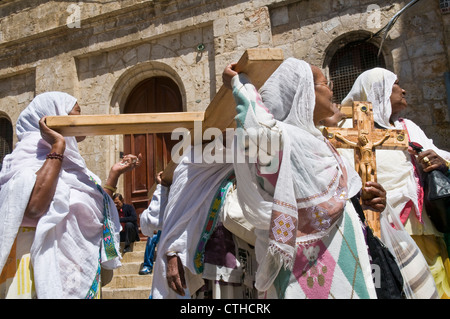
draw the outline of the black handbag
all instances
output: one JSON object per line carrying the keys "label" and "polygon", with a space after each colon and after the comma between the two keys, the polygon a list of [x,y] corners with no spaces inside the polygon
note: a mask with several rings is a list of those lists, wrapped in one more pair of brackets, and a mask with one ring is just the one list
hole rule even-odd
{"label": "black handbag", "polygon": [[450,233],[450,179],[442,172],[438,170],[434,170],[426,174],[424,185],[424,204],[428,215],[437,230],[444,233]]}
{"label": "black handbag", "polygon": [[[434,170],[425,174],[424,183],[424,205],[428,216],[437,230],[444,233],[450,232],[450,179],[442,171]],[[422,151],[422,145],[413,142],[408,144],[419,153]]]}
{"label": "black handbag", "polygon": [[[374,235],[371,228],[367,226],[366,229],[366,238],[371,258],[371,264],[379,267],[380,280],[378,285],[375,283],[376,292],[378,299],[406,299],[406,296],[403,290],[404,281],[395,257],[381,241],[379,238]],[[350,199],[351,200],[362,222],[366,225],[364,213],[357,196]]]}

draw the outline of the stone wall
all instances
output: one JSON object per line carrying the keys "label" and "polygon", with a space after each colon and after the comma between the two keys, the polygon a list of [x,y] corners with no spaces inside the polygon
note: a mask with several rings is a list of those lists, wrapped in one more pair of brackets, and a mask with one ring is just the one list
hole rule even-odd
{"label": "stone wall", "polygon": [[[391,30],[383,45],[383,52],[388,68],[398,75],[401,86],[407,91],[408,109],[403,115],[419,124],[438,146],[445,149],[450,149],[450,141],[447,137],[450,132],[450,107],[447,103],[444,73],[450,71],[450,62],[449,58],[450,40],[448,33],[450,15],[441,15],[438,1],[422,1],[404,13]],[[301,1],[275,7],[270,10],[274,46],[283,48],[285,55],[303,59],[322,68],[327,71],[327,63],[336,50],[353,39],[359,39],[366,36],[366,32],[376,33],[383,26],[409,1],[392,4],[392,1]],[[379,45],[382,39],[370,40]],[[371,10],[375,4],[377,11]]]}
{"label": "stone wall", "polygon": [[[0,116],[6,117],[14,124],[20,112],[36,94],[53,90],[65,91],[78,98],[83,114],[120,114],[127,96],[139,82],[151,76],[162,75],[172,78],[178,85],[182,94],[184,111],[204,110],[221,85],[221,73],[227,63],[237,60],[248,47],[281,47],[286,57],[297,57],[319,66],[327,72],[327,64],[336,50],[358,34],[376,32],[409,1],[398,2],[357,0],[349,1],[340,0],[310,1],[255,0],[251,1],[237,0],[218,1],[206,0],[138,0],[93,2],[47,1],[39,0],[29,1],[9,0],[0,3]],[[450,142],[447,138],[450,128],[450,118],[443,73],[450,71],[449,54],[450,14],[441,15],[437,0],[430,0],[416,5],[398,20],[383,46],[383,53],[390,69],[397,73],[405,89],[410,107],[406,115],[424,128],[427,134],[442,148],[450,149]],[[79,147],[90,168],[103,179],[123,148],[121,136],[101,136],[87,138]]]}

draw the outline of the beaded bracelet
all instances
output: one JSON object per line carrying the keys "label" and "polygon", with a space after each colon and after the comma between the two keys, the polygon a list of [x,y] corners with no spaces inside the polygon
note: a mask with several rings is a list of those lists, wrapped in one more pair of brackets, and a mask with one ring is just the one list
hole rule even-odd
{"label": "beaded bracelet", "polygon": [[64,156],[63,154],[59,154],[55,152],[47,154],[46,158],[49,159],[57,159],[61,161],[63,161]]}

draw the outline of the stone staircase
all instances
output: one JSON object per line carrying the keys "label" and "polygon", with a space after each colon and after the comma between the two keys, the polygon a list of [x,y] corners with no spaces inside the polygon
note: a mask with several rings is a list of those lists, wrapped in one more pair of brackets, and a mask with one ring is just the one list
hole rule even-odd
{"label": "stone staircase", "polygon": [[[106,285],[102,287],[102,299],[148,299],[151,291],[152,279],[153,275],[139,275],[140,266],[143,262],[146,244],[146,239],[141,239],[141,241],[132,244],[132,252],[123,253],[122,267],[114,270],[112,280]],[[121,249],[123,249],[123,242],[121,245]]]}

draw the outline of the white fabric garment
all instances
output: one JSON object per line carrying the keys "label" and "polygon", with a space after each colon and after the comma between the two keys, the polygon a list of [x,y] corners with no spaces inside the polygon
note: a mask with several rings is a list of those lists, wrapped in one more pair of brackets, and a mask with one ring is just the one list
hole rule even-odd
{"label": "white fabric garment", "polygon": [[381,126],[385,128],[391,128],[390,121],[390,117],[392,113],[392,108],[390,98],[392,91],[393,85],[397,79],[397,77],[394,73],[382,68],[374,68],[370,70],[362,73],[356,80],[350,92],[342,101],[341,105],[352,105],[353,101],[370,101],[373,105],[374,121]]}
{"label": "white fabric garment", "polygon": [[[377,181],[384,187],[387,192],[387,201],[398,217],[410,199],[413,202],[414,208],[405,227],[414,234],[422,234],[415,231],[422,232],[418,217],[420,215],[418,203],[418,197],[417,184],[414,175],[414,169],[409,153],[405,150],[376,150],[377,166]],[[388,129],[404,129],[401,123],[398,119],[394,119],[393,126],[389,122],[392,112],[390,97],[392,93],[392,88],[397,78],[395,74],[383,68],[375,68],[364,72],[357,78],[349,94],[343,99],[342,104],[351,106],[354,101],[369,101],[373,104],[374,121],[381,126]],[[408,119],[402,119],[406,125],[410,140],[418,143],[422,145],[424,150],[431,149],[435,151],[440,156],[448,160],[450,159],[450,153],[436,147],[433,143],[417,125]],[[353,150],[340,150],[340,153],[344,155],[353,163]],[[427,222],[425,234],[437,234],[437,232],[431,224]],[[344,127],[351,127],[351,120],[346,120]],[[427,219],[426,214],[421,214],[423,218]],[[413,215],[418,216],[411,221]]]}
{"label": "white fabric garment", "polygon": [[[410,235],[434,234],[439,235],[425,212],[421,214],[419,210],[418,193],[418,185],[414,173],[414,169],[410,155],[407,150],[376,150],[377,170],[377,182],[381,184],[387,193],[386,197],[387,201],[386,209],[381,213],[381,239],[397,259],[401,261],[400,269],[404,278],[404,290],[408,298],[431,298],[437,295],[435,285],[425,259],[414,241]],[[390,122],[392,111],[390,99],[392,88],[397,78],[396,74],[381,68],[375,68],[364,72],[358,77],[346,98],[342,101],[342,105],[352,105],[354,101],[368,101],[372,103],[375,122],[386,129],[405,129],[399,119],[395,119],[392,126]],[[403,119],[406,126],[410,141],[417,142],[423,146],[424,150],[431,149],[444,158],[449,159],[450,153],[438,149],[419,127],[410,120]],[[400,221],[400,216],[408,201],[412,203],[412,210],[404,226]],[[354,154],[353,150],[339,149],[341,154],[353,163]],[[347,119],[342,127],[352,127],[351,119]],[[419,220],[421,215],[423,219],[423,224]],[[395,229],[390,226],[395,225]]]}
{"label": "white fabric garment", "polygon": [[[35,238],[31,250],[31,257],[37,294],[38,298],[85,298],[96,276],[100,257],[103,267],[111,269],[120,266],[120,256],[109,261],[102,246],[104,197],[91,178],[101,185],[99,178],[87,169],[85,162],[79,153],[75,137],[66,137],[66,146],[63,163],[55,193],[47,212],[41,217],[37,225]],[[3,268],[20,225],[36,179],[35,173],[41,168],[51,147],[41,136],[38,123],[41,117],[52,115],[67,115],[73,108],[76,102],[75,98],[67,94],[59,92],[48,92],[37,96],[21,114],[17,122],[17,135],[19,140],[13,152],[5,157],[0,175],[0,256],[0,273]],[[112,199],[108,197],[111,221],[110,225],[118,253],[120,240],[118,230],[120,226],[118,214]]]}
{"label": "white fabric garment", "polygon": [[[177,252],[185,269],[185,273],[197,274],[194,264],[194,259],[197,245],[203,232],[203,228],[213,199],[223,180],[232,172],[233,168],[232,164],[210,164],[202,163],[201,159],[194,159],[195,152],[193,148],[187,148],[174,172],[173,181],[170,190],[168,202],[165,211],[160,241],[158,245],[159,256],[155,262],[152,289],[152,298],[156,299],[165,298],[173,299],[181,297],[168,287],[166,278],[167,260],[165,256],[167,252]],[[197,289],[190,286],[189,276],[186,277],[188,288],[186,298]]]}
{"label": "white fabric garment", "polygon": [[[315,94],[313,76],[310,65],[300,60],[289,58],[275,71],[260,90],[263,102],[275,119],[275,126],[269,119],[262,126],[280,130],[282,137],[282,158],[275,189],[273,194],[264,193],[255,177],[255,164],[235,163],[238,197],[246,218],[256,228],[255,232],[257,237],[255,249],[259,266],[256,276],[256,288],[261,291],[267,290],[273,282],[282,266],[291,269],[297,249],[292,245],[269,240],[272,212],[276,211],[291,217],[295,220],[307,220],[308,216],[299,216],[298,210],[326,202],[337,192],[340,178],[344,173],[339,166],[340,157],[334,153],[321,133],[314,125],[313,118],[315,103]],[[248,95],[247,100],[259,102],[253,88],[244,74],[232,78],[233,91]],[[347,199],[353,196],[361,189],[361,181],[355,172],[350,172]],[[326,229],[297,238],[301,242],[320,239],[327,235],[332,225]],[[246,116],[244,127],[261,126],[260,121]]]}
{"label": "white fabric garment", "polygon": [[141,232],[146,236],[153,236],[154,232],[162,229],[164,214],[165,209],[168,201],[169,188],[158,183],[154,192],[150,203],[147,209],[144,210],[140,215],[140,224]]}
{"label": "white fabric garment", "polygon": [[243,240],[250,245],[255,246],[256,238],[254,231],[255,230],[254,226],[245,219],[242,209],[239,203],[236,190],[232,190],[227,196],[223,211],[222,222],[225,228],[233,234]]}

